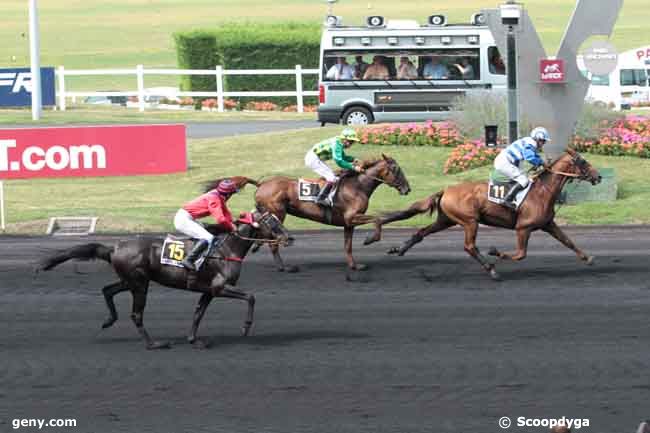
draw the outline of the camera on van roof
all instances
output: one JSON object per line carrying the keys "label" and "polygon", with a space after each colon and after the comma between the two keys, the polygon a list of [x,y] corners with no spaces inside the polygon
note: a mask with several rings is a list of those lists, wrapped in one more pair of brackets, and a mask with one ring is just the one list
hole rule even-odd
{"label": "camera on van roof", "polygon": [[470,23],[475,26],[482,26],[487,24],[487,19],[484,13],[476,13],[471,16]]}
{"label": "camera on van roof", "polygon": [[429,26],[444,26],[447,24],[447,20],[446,16],[441,14],[436,14],[438,15],[433,15],[429,16],[427,21]]}
{"label": "camera on van roof", "polygon": [[370,16],[366,18],[366,22],[368,27],[383,27],[385,24],[385,20],[383,16]]}
{"label": "camera on van roof", "polygon": [[329,27],[337,27],[342,25],[342,18],[339,16],[332,15],[328,15],[325,20],[325,25]]}

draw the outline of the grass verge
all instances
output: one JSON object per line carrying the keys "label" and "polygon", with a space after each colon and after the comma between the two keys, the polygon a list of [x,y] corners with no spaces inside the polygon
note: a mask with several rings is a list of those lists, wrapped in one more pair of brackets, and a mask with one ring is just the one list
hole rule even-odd
{"label": "grass verge", "polygon": [[[45,233],[48,216],[99,216],[98,232],[156,232],[172,230],[172,216],[179,207],[199,193],[201,183],[214,178],[237,174],[257,178],[280,174],[296,176],[306,175],[313,176],[303,165],[303,157],[310,144],[340,132],[338,126],[307,130],[189,141],[191,167],[186,173],[154,176],[17,180],[5,181],[5,195],[8,227],[6,233]],[[456,175],[442,175],[443,166],[451,148],[388,146],[356,146],[351,149],[353,155],[364,158],[379,156],[383,152],[393,156],[404,169],[412,188],[410,196],[401,196],[394,190],[385,186],[380,187],[372,198],[369,212],[380,212],[404,208],[412,202],[449,185],[462,181],[487,179],[489,168],[485,167]],[[596,167],[611,167],[615,169],[619,185],[619,199],[613,203],[596,203],[562,207],[557,216],[561,222],[572,224],[617,224],[650,223],[650,186],[640,173],[650,173],[650,160],[634,158],[585,155]],[[254,189],[250,186],[231,200],[230,207],[235,212],[252,209]],[[291,218],[288,222],[290,229],[324,227],[308,221]],[[401,226],[419,226],[428,224],[430,217],[420,216],[396,225]]]}

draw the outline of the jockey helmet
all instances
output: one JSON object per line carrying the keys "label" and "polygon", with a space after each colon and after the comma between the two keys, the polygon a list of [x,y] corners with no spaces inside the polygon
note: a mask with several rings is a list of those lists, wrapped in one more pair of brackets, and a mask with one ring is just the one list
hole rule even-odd
{"label": "jockey helmet", "polygon": [[344,129],[339,137],[340,139],[350,141],[360,141],[355,130],[351,128],[348,128]]}
{"label": "jockey helmet", "polygon": [[218,192],[223,195],[230,195],[235,193],[238,192],[238,188],[236,184],[232,180],[228,179],[224,179],[218,184],[217,188],[217,192]]}
{"label": "jockey helmet", "polygon": [[546,128],[542,127],[535,127],[531,132],[530,137],[537,141],[538,140],[551,141],[550,136]]}

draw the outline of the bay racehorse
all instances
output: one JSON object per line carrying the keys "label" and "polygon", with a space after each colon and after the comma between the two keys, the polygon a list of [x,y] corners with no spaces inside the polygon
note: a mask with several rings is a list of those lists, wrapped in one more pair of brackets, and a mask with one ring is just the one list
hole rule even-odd
{"label": "bay racehorse", "polygon": [[499,278],[493,264],[489,263],[479,251],[475,242],[479,224],[516,230],[517,239],[517,251],[511,254],[501,252],[492,246],[488,254],[504,259],[519,261],[526,257],[529,238],[532,231],[541,230],[547,232],[564,245],[574,251],[581,260],[588,264],[593,263],[593,257],[587,255],[574,244],[555,222],[555,205],[565,184],[574,179],[590,181],[594,185],[601,181],[601,176],[583,157],[570,148],[551,165],[547,165],[537,176],[523,204],[516,211],[488,201],[488,185],[484,182],[469,182],[451,186],[411,205],[408,209],[385,214],[375,221],[375,232],[367,237],[363,244],[367,245],[381,239],[381,227],[390,222],[407,219],[418,214],[437,211],[437,218],[434,223],[419,230],[400,247],[391,248],[388,253],[402,255],[426,236],[446,229],[456,225],[462,226],[465,234],[464,249],[472,257],[495,279]]}
{"label": "bay racehorse", "polygon": [[[110,315],[103,324],[101,328],[109,328],[118,318],[113,298],[117,294],[127,290],[131,292],[133,301],[131,318],[145,342],[147,349],[169,348],[169,343],[153,341],[143,325],[143,316],[150,281],[154,281],[164,286],[202,293],[195,312],[188,341],[200,347],[204,346],[196,336],[199,324],[210,302],[216,297],[232,298],[245,301],[248,305],[248,312],[243,331],[244,335],[248,334],[253,322],[255,297],[241,291],[227,288],[236,285],[240,275],[243,260],[253,243],[257,241],[288,244],[290,239],[288,233],[279,220],[271,213],[253,212],[237,222],[237,231],[226,235],[221,244],[205,261],[197,272],[191,272],[184,268],[161,263],[162,240],[144,237],[133,240],[124,240],[111,247],[98,243],[90,243],[77,246],[59,252],[43,259],[37,269],[47,271],[66,261],[73,259],[83,260],[100,259],[109,262],[120,280],[106,286],[102,290]],[[186,238],[185,252],[191,248],[190,240]],[[207,230],[215,233],[216,226],[208,225]]]}
{"label": "bay racehorse", "polygon": [[[410,193],[410,186],[403,171],[394,159],[382,154],[382,159],[362,162],[364,172],[344,171],[339,182],[338,189],[331,208],[324,207],[315,203],[299,200],[298,193],[298,179],[281,176],[269,178],[260,183],[255,195],[256,204],[270,211],[283,222],[287,214],[334,226],[344,227],[344,243],[347,265],[350,270],[365,270],[366,266],[356,262],[352,254],[352,241],[355,227],[376,220],[373,216],[365,215],[371,196],[377,187],[384,183],[396,189],[402,196]],[[286,270],[295,271],[295,267],[287,268],[280,255],[278,245],[270,245],[276,265],[280,271]]]}

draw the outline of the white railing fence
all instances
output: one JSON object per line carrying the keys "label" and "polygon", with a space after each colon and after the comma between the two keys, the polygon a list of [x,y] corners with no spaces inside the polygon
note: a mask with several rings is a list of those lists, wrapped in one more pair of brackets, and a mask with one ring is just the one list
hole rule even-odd
{"label": "white railing fence", "polygon": [[[59,102],[59,110],[66,111],[66,98],[71,98],[93,96],[138,96],[139,111],[144,112],[146,104],[145,100],[146,96],[164,96],[215,97],[218,102],[218,112],[224,112],[224,99],[228,97],[292,96],[297,98],[297,112],[304,112],[303,96],[318,96],[318,91],[303,91],[303,75],[315,75],[319,74],[319,69],[303,69],[300,65],[296,65],[294,69],[239,70],[226,70],[219,65],[213,70],[145,69],[143,65],[137,65],[135,69],[70,70],[66,70],[63,66],[59,66],[56,72],[58,87],[57,97]],[[217,92],[178,91],[173,93],[157,94],[145,89],[145,75],[204,75],[215,76]],[[226,75],[295,75],[296,81],[296,91],[224,91],[223,78]],[[137,90],[131,91],[107,92],[66,91],[66,77],[75,76],[97,76],[100,75],[137,75]]]}

